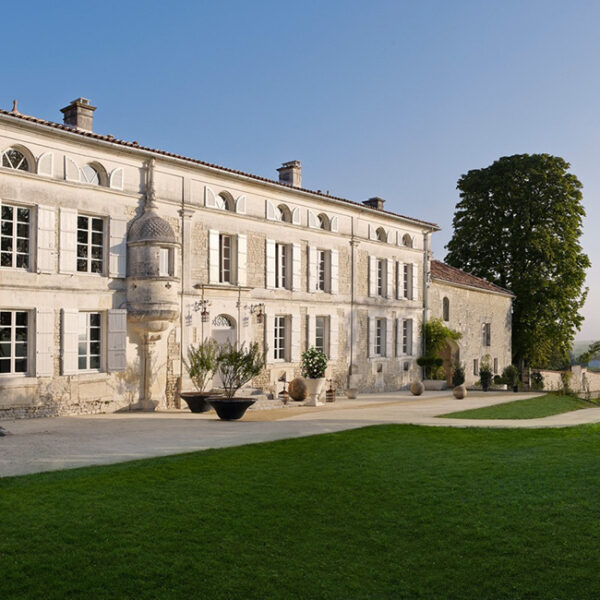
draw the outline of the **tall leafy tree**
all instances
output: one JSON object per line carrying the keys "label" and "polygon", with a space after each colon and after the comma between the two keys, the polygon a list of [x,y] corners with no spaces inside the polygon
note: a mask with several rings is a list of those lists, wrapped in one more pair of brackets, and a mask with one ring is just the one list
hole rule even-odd
{"label": "tall leafy tree", "polygon": [[586,269],[590,266],[589,258],[582,251],[580,241],[582,222],[585,213],[582,203],[581,184],[575,175],[568,172],[570,165],[564,159],[546,154],[523,154],[500,158],[487,168],[472,170],[460,178],[457,185],[460,195],[453,220],[454,234],[448,245],[447,263],[509,289],[516,295],[513,308],[513,360],[521,365],[544,366],[560,357],[567,358],[575,334],[584,319],[579,313],[588,292],[584,286]]}

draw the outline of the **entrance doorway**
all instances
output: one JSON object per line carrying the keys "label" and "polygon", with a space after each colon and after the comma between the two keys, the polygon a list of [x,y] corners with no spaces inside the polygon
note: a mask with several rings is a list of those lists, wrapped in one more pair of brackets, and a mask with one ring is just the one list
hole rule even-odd
{"label": "entrance doorway", "polygon": [[[236,322],[230,315],[220,314],[213,319],[211,329],[211,337],[219,344],[224,344],[228,342],[235,344],[237,340],[237,333]],[[213,387],[222,387],[222,381],[219,373],[217,372],[213,379]]]}

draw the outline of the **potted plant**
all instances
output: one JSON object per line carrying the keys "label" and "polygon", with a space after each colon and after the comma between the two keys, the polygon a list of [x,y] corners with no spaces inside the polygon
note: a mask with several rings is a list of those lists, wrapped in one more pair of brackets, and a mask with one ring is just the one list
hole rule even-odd
{"label": "potted plant", "polygon": [[480,380],[482,389],[485,393],[489,390],[492,382],[493,374],[490,363],[489,355],[486,355],[481,361],[479,372]]}
{"label": "potted plant", "polygon": [[219,351],[217,343],[214,339],[208,339],[196,346],[190,345],[187,354],[187,360],[184,359],[184,364],[190,378],[195,386],[197,391],[193,392],[180,392],[180,397],[185,401],[192,412],[197,413],[206,412],[210,410],[210,405],[207,401],[207,398],[218,393],[205,391],[206,387],[212,379],[218,368],[219,364]]}
{"label": "potted plant", "polygon": [[516,392],[518,391],[519,379],[519,373],[518,368],[514,365],[510,364],[503,369],[502,378],[506,384]]}
{"label": "potted plant", "polygon": [[302,353],[301,362],[301,375],[305,378],[309,397],[306,405],[312,406],[316,406],[320,404],[318,398],[325,382],[325,371],[327,367],[327,357],[322,351],[312,346]]}
{"label": "potted plant", "polygon": [[207,400],[214,409],[221,420],[236,420],[241,418],[249,407],[256,401],[252,397],[235,397],[236,392],[245,384],[260,373],[264,366],[264,359],[257,342],[253,342],[246,348],[244,344],[238,345],[227,342],[219,347],[218,360],[219,365],[218,369],[222,380],[224,391],[224,397],[212,397]]}

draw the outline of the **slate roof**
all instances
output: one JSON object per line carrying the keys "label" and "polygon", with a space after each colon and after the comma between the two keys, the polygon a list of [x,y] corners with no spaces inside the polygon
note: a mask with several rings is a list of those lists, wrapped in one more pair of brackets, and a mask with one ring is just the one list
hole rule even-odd
{"label": "slate roof", "polygon": [[431,274],[432,278],[464,286],[481,289],[490,292],[506,295],[515,296],[512,292],[506,289],[496,285],[484,279],[475,276],[437,260],[431,260]]}
{"label": "slate roof", "polygon": [[[0,114],[21,120],[65,131],[85,137],[99,140],[122,146],[153,153],[163,156],[182,160],[199,165],[242,176],[282,187],[282,188],[293,189],[332,200],[344,202],[364,209],[369,210],[364,204],[318,191],[286,185],[275,180],[210,163],[196,159],[154,148],[142,146],[136,141],[131,142],[119,139],[111,135],[105,135],[81,130],[61,124],[16,112],[0,109]],[[437,224],[384,210],[370,209],[374,211],[400,218],[430,227],[435,230],[441,229]]]}

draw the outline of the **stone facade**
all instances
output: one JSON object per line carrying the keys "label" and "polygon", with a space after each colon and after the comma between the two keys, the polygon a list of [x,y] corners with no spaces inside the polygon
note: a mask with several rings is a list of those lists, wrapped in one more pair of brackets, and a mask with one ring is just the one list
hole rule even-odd
{"label": "stone facade", "polygon": [[[182,359],[190,345],[209,337],[241,343],[258,341],[266,350],[267,368],[252,384],[271,394],[300,373],[300,353],[310,345],[321,344],[330,357],[327,375],[340,391],[347,387],[351,375],[361,391],[404,389],[421,372],[415,362],[420,353],[420,325],[425,314],[430,257],[430,237],[437,225],[383,211],[381,198],[361,204],[300,188],[301,165],[295,160],[280,171],[282,181],[272,181],[93,133],[90,110],[79,128],[76,111],[68,127],[0,110],[0,201],[4,217],[0,298],[0,327],[9,340],[0,353],[0,417],[104,412],[130,408],[179,408],[178,390],[191,388]],[[488,310],[493,321],[505,319],[503,335],[511,337],[504,304],[480,306],[469,290],[454,289],[462,328],[481,320],[476,310]],[[172,231],[173,238],[139,236],[140,224],[150,210]],[[79,98],[77,106],[84,109],[89,103]],[[18,224],[17,213],[28,221]]]}

